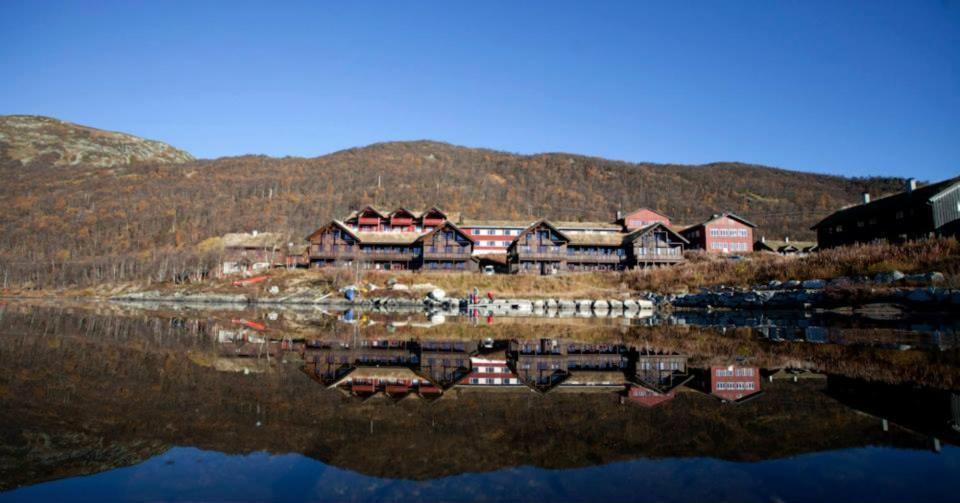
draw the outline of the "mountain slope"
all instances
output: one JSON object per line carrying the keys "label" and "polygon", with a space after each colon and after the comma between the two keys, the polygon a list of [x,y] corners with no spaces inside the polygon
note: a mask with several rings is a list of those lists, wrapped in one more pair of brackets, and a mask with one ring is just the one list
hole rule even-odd
{"label": "mountain slope", "polygon": [[717,163],[700,166],[629,163],[561,153],[521,155],[427,141],[381,143],[313,158],[232,157],[170,164],[144,162],[105,167],[80,163],[67,169],[45,158],[26,163],[0,160],[0,199],[8,202],[0,212],[0,266],[12,278],[31,278],[34,283],[83,281],[95,282],[108,272],[123,277],[167,277],[191,257],[196,244],[211,236],[253,229],[282,232],[298,243],[313,229],[364,204],[425,208],[433,205],[477,218],[611,220],[617,210],[648,206],[664,211],[678,224],[694,223],[718,211],[733,211],[759,224],[758,237],[803,239],[813,237],[808,227],[833,210],[858,201],[863,190],[878,195],[899,190],[903,180],[884,178],[858,179],[798,172],[740,163]]}
{"label": "mountain slope", "polygon": [[128,134],[106,131],[70,123],[47,117],[22,115],[0,116],[0,159],[18,161],[22,164],[35,163],[47,163],[59,166],[71,166],[81,164],[96,166],[112,166],[144,161],[163,163],[178,163],[193,160],[191,155],[164,143],[140,138]]}

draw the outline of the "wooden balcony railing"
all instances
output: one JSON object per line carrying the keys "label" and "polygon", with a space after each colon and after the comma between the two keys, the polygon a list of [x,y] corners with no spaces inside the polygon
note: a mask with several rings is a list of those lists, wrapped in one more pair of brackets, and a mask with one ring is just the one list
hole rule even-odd
{"label": "wooden balcony railing", "polygon": [[611,254],[587,253],[573,253],[566,255],[568,262],[589,263],[618,263],[622,262],[627,258],[623,256]]}

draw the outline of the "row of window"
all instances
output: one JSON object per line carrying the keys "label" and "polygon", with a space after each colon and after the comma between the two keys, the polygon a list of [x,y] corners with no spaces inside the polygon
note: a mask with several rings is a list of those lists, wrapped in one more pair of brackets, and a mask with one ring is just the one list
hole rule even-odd
{"label": "row of window", "polygon": [[711,237],[748,237],[749,233],[748,229],[738,228],[710,228],[709,231]]}
{"label": "row of window", "polygon": [[469,383],[476,385],[480,384],[493,385],[497,385],[504,384],[502,385],[513,384],[519,384],[518,379],[514,378],[471,378]]}
{"label": "row of window", "polygon": [[495,229],[477,228],[472,229],[466,229],[469,234],[480,236],[480,235],[495,236],[518,236],[522,230],[516,229]]}
{"label": "row of window", "polygon": [[711,249],[715,250],[732,251],[748,251],[749,247],[748,243],[740,242],[711,242]]}
{"label": "row of window", "polygon": [[747,382],[720,382],[716,383],[716,390],[721,391],[730,391],[735,390],[739,391],[744,390],[755,390],[755,383],[751,381]]}
{"label": "row of window", "polygon": [[748,368],[724,369],[716,369],[715,374],[718,377],[729,377],[733,376],[742,377],[750,377],[754,376],[755,369],[747,367]]}

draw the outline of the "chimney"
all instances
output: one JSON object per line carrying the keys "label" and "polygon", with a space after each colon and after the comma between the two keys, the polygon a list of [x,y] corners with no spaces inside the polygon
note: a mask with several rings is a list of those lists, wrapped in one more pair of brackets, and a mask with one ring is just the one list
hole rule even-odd
{"label": "chimney", "polygon": [[862,195],[862,200],[863,204],[871,203],[870,202],[871,200],[870,195],[868,192],[863,192]]}
{"label": "chimney", "polygon": [[761,240],[760,238],[761,243],[765,243],[765,236],[761,236]]}
{"label": "chimney", "polygon": [[616,213],[616,220],[621,220],[623,217],[623,212],[619,210],[617,210]]}
{"label": "chimney", "polygon": [[790,241],[789,235],[788,237],[787,235],[784,239],[785,243],[789,243]]}
{"label": "chimney", "polygon": [[907,192],[911,192],[915,190],[916,188],[916,179],[914,178],[908,178],[906,182],[906,190]]}

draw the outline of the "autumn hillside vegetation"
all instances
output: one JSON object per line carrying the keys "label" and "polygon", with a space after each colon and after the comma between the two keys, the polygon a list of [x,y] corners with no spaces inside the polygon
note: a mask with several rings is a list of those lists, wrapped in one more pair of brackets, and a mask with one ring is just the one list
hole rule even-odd
{"label": "autumn hillside vegetation", "polygon": [[777,281],[817,279],[832,279],[840,277],[872,276],[878,273],[896,271],[907,274],[937,271],[944,274],[949,286],[960,286],[960,243],[954,238],[940,238],[897,245],[886,243],[867,244],[826,250],[800,257],[788,257],[765,253],[756,253],[742,261],[696,253],[688,253],[688,262],[676,267],[644,270],[625,274],[624,282],[632,289],[668,292],[687,291],[695,288],[725,285],[742,287]]}

